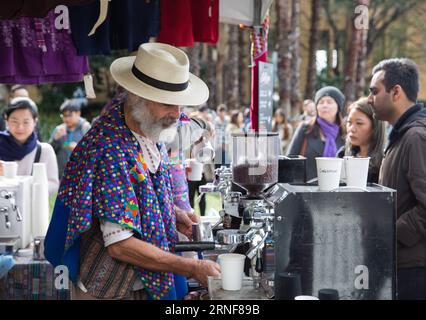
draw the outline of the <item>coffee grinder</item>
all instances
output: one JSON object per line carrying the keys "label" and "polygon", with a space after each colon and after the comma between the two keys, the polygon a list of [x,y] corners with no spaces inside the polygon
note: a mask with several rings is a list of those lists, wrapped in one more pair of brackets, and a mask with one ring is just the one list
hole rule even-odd
{"label": "coffee grinder", "polygon": [[[274,216],[273,205],[268,199],[274,186],[278,181],[278,170],[279,138],[278,133],[257,132],[237,133],[232,135],[232,182],[244,191],[230,191],[224,197],[224,221],[223,225],[224,229],[232,229],[236,234],[243,235],[242,240],[245,245],[243,250],[249,261],[249,274],[253,279],[255,286],[261,285],[263,280],[267,281],[268,273],[274,274],[271,267],[269,271],[267,266],[272,266],[273,261],[269,261],[273,256],[273,224]],[[221,232],[231,232],[225,230]]]}

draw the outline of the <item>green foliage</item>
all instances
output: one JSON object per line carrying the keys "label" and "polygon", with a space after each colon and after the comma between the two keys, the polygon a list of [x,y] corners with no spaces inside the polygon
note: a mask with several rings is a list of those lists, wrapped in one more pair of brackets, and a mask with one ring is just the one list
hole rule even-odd
{"label": "green foliage", "polygon": [[[59,108],[65,99],[72,98],[74,91],[79,87],[84,90],[84,85],[82,81],[77,83],[71,83],[49,84],[40,85],[39,88],[42,99],[39,105],[40,117],[39,121],[40,139],[45,142],[48,141],[55,127],[62,122],[61,118],[59,116]],[[117,57],[129,55],[128,51],[115,51],[109,56],[90,56],[90,64],[91,72],[94,77],[94,82],[103,86],[102,79],[100,74],[109,68],[110,65]],[[86,118],[89,122],[94,117],[98,115],[103,103],[91,103],[89,100],[89,104],[87,107],[82,109],[82,116]]]}
{"label": "green foliage", "polygon": [[53,112],[48,112],[42,111],[44,112],[40,112],[39,127],[39,131],[41,136],[40,139],[43,142],[47,142],[49,139],[53,131],[56,126],[62,123],[62,121],[59,115],[59,111]]}
{"label": "green foliage", "polygon": [[58,112],[60,106],[65,99],[71,98],[73,93],[78,87],[82,87],[84,85],[81,83],[67,83],[63,84],[45,84],[39,86],[40,93],[42,97],[42,100],[40,104],[40,111],[49,112]]}
{"label": "green foliage", "polygon": [[316,91],[325,86],[334,86],[340,89],[341,90],[343,89],[342,85],[344,82],[343,76],[339,76],[333,75],[332,77],[328,77],[326,68],[324,68],[317,77]]}

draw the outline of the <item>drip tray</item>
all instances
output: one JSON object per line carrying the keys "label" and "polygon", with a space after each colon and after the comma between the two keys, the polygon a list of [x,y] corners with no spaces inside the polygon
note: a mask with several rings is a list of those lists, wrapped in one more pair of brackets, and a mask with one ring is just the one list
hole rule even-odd
{"label": "drip tray", "polygon": [[0,254],[14,254],[19,248],[19,237],[8,238],[6,237],[0,237]]}

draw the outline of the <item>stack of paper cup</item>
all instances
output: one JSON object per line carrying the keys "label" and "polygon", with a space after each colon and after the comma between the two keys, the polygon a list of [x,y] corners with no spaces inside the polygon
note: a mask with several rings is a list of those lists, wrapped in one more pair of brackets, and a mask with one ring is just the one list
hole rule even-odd
{"label": "stack of paper cup", "polygon": [[48,185],[48,181],[46,167],[45,163],[35,163],[33,166],[33,174],[32,197],[32,232],[34,237],[42,237],[46,235],[48,227],[49,221],[49,204]]}

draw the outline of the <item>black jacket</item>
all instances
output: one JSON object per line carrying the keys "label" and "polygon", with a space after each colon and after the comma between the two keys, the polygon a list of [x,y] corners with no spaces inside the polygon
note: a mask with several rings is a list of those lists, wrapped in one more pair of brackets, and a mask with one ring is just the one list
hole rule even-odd
{"label": "black jacket", "polygon": [[398,268],[419,267],[426,267],[426,110],[423,105],[417,104],[405,112],[397,122],[389,136],[389,141],[381,167],[379,183],[383,185],[397,190],[397,240],[398,244],[397,261]]}

